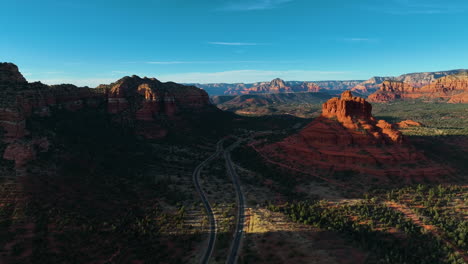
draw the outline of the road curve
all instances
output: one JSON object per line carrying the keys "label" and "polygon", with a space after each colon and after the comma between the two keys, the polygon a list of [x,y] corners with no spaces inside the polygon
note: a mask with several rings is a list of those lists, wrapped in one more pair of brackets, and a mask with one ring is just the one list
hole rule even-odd
{"label": "road curve", "polygon": [[239,250],[243,236],[243,232],[245,219],[245,200],[244,195],[241,188],[240,183],[239,177],[234,168],[230,155],[230,151],[238,145],[241,142],[239,141],[232,145],[224,151],[224,156],[226,163],[227,170],[231,177],[235,188],[237,200],[238,207],[236,229],[234,235],[233,243],[232,243],[228,257],[226,261],[227,264],[232,264],[237,262],[237,259]]}
{"label": "road curve", "polygon": [[207,213],[210,225],[210,233],[207,247],[205,252],[200,262],[200,263],[204,264],[208,264],[210,258],[214,249],[217,231],[217,225],[215,217],[213,211],[209,202],[204,192],[200,186],[199,181],[200,173],[203,167],[208,163],[217,157],[223,150],[223,145],[224,139],[217,142],[217,148],[216,152],[197,166],[194,171],[192,175],[192,179],[195,187],[201,199]]}

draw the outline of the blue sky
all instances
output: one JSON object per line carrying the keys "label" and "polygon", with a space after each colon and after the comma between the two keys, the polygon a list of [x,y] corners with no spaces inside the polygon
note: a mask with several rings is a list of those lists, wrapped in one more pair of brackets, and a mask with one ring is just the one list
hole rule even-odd
{"label": "blue sky", "polygon": [[93,86],[114,81],[122,76],[135,74],[157,78],[164,81],[189,82],[249,82],[269,80],[278,77],[288,80],[300,80],[367,79],[373,76],[386,76],[414,72],[468,68],[468,1],[464,0],[212,0],[139,0],[128,1],[82,0],[78,1],[56,0],[0,0],[0,61],[15,62],[29,81],[40,80],[46,83],[70,83]]}

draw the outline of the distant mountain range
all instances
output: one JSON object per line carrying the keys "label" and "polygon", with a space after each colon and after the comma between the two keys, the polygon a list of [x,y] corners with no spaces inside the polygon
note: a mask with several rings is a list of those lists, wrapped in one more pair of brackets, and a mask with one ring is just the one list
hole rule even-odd
{"label": "distant mountain range", "polygon": [[[441,77],[421,87],[414,83],[408,81],[402,82],[404,81],[386,80],[380,85],[380,89],[368,96],[369,101],[374,102],[388,102],[400,99],[414,99],[437,100],[446,101],[450,103],[468,103],[468,71],[460,71],[454,74]],[[433,76],[425,76],[427,79]]]}
{"label": "distant mountain range", "polygon": [[277,78],[269,82],[245,83],[211,83],[205,84],[193,83],[189,84],[204,89],[210,96],[221,95],[236,95],[253,94],[276,93],[311,92],[327,91],[338,92],[346,90],[351,90],[365,96],[370,94],[376,92],[384,81],[394,81],[403,82],[417,88],[425,86],[430,84],[439,78],[460,73],[467,70],[462,69],[433,72],[424,72],[404,74],[396,77],[391,76],[383,77],[373,77],[368,80],[347,80],[343,81],[339,80],[321,81],[287,81]]}
{"label": "distant mountain range", "polygon": [[363,80],[337,81],[317,81],[313,82],[307,81],[287,81],[277,78],[269,82],[245,83],[211,83],[207,84],[193,83],[186,85],[192,85],[204,89],[210,96],[223,95],[236,95],[251,94],[274,93],[283,93],[306,92],[317,92],[325,90],[332,90],[341,91],[350,89],[365,81]]}
{"label": "distant mountain range", "polygon": [[467,71],[463,69],[458,69],[456,70],[443,71],[435,72],[425,72],[404,74],[397,77],[374,77],[356,86],[351,89],[352,91],[357,92],[368,95],[375,92],[380,88],[381,84],[385,81],[391,81],[402,82],[409,85],[413,87],[419,88],[430,84],[439,78],[460,73]]}

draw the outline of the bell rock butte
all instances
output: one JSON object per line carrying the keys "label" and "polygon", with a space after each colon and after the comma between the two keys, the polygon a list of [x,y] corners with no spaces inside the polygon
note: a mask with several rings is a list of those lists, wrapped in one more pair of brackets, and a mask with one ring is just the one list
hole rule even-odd
{"label": "bell rock butte", "polygon": [[424,155],[408,143],[396,126],[382,120],[376,120],[372,115],[372,105],[362,98],[353,96],[350,91],[344,91],[339,98],[332,98],[323,104],[321,116],[314,120],[298,133],[288,137],[282,141],[261,147],[256,149],[266,157],[292,167],[297,167],[306,172],[313,171],[318,167],[326,169],[353,171],[364,174],[386,176],[399,176],[407,178],[419,179],[436,177],[444,174],[444,170],[430,163]]}

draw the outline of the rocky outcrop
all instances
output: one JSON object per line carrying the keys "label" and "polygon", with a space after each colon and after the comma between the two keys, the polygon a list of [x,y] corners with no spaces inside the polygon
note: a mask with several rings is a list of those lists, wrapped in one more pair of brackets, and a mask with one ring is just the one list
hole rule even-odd
{"label": "rocky outcrop", "polygon": [[314,83],[318,85],[320,87],[325,90],[338,91],[350,90],[353,87],[363,82],[362,80],[346,80],[344,81],[314,81]]}
{"label": "rocky outcrop", "polygon": [[292,87],[292,90],[295,92],[319,92],[322,88],[318,85],[314,83],[310,82],[303,82],[302,84],[295,86]]}
{"label": "rocky outcrop", "polygon": [[451,97],[448,102],[449,103],[468,103],[468,92],[462,92],[462,93],[451,96]]}
{"label": "rocky outcrop", "polygon": [[461,72],[461,73],[454,75],[447,76],[440,78],[436,80],[430,84],[425,86],[420,89],[421,92],[428,93],[450,94],[451,92],[458,91],[468,91],[468,72]]}
{"label": "rocky outcrop", "polygon": [[3,154],[3,159],[14,161],[16,168],[21,168],[25,166],[29,162],[36,158],[37,153],[42,152],[47,152],[49,148],[49,141],[45,138],[37,138],[39,139],[27,140],[18,140],[8,145],[5,150]]}
{"label": "rocky outcrop", "polygon": [[456,70],[443,71],[433,72],[428,72],[414,73],[404,74],[394,78],[395,81],[398,81],[406,83],[412,86],[413,87],[419,88],[428,85],[432,83],[436,80],[443,77],[451,75],[455,75],[467,71],[463,69],[458,69]]}
{"label": "rocky outcrop", "polygon": [[405,120],[400,122],[396,124],[395,124],[397,128],[405,128],[418,127],[422,127],[423,125],[422,123],[411,120]]}
{"label": "rocky outcrop", "polygon": [[466,102],[466,94],[468,91],[468,72],[460,72],[460,73],[439,78],[428,85],[421,87],[414,87],[407,83],[392,81],[386,81],[381,84],[381,88],[376,92],[368,96],[368,100],[372,102],[388,102],[400,99],[415,99],[420,98],[430,100],[440,100],[447,101],[451,103],[461,103]]}
{"label": "rocky outcrop", "polygon": [[239,84],[194,84],[198,87],[211,91],[212,95],[220,94],[219,89],[225,89],[224,94],[229,95],[259,94],[280,93],[307,92],[320,92],[321,87],[315,83],[311,82],[299,82],[297,81],[287,82],[279,78],[277,78],[269,82],[261,82],[249,84],[237,83]]}
{"label": "rocky outcrop", "polygon": [[292,87],[288,86],[284,81],[278,78],[266,83],[261,83],[245,90],[240,93],[247,94],[268,93],[276,93],[293,92]]}
{"label": "rocky outcrop", "polygon": [[281,93],[302,92],[319,92],[321,88],[316,84],[311,82],[293,83],[286,82],[278,78],[268,83],[261,83],[245,90],[240,93],[247,94],[272,93]]}
{"label": "rocky outcrop", "polygon": [[159,115],[164,115],[170,117],[174,117],[180,110],[188,109],[195,111],[210,105],[208,95],[204,90],[191,86],[185,86],[170,82],[168,83],[163,83],[154,78],[141,78],[136,75],[131,77],[124,77],[115,83],[108,86],[108,112],[115,114],[128,110],[133,111],[137,120],[150,121]]}
{"label": "rocky outcrop", "polygon": [[141,78],[136,75],[131,77],[125,77],[110,85],[101,85],[100,88],[107,89],[108,101],[108,112],[116,116],[115,120],[133,123],[137,133],[147,138],[161,138],[167,135],[168,129],[160,124],[170,121],[175,123],[181,119],[180,113],[189,112],[192,114],[206,109],[212,107],[207,93],[203,90],[193,86],[186,86],[170,82],[163,83],[154,78]]}
{"label": "rocky outcrop", "polygon": [[[395,77],[374,77],[355,86],[350,90],[361,94],[368,95],[377,91],[380,89],[382,84],[386,81],[396,82],[403,83],[411,87],[418,88],[428,85],[435,81],[437,79],[446,76],[457,74],[467,70],[454,70],[434,72],[429,72],[413,73],[405,74]],[[391,93],[388,93],[388,95],[383,95],[383,98],[377,100],[382,100],[384,103],[387,99],[392,100],[397,98],[392,99]]]}
{"label": "rocky outcrop", "polygon": [[391,78],[393,77],[374,77],[370,79],[359,84],[355,86],[350,90],[353,92],[357,92],[361,94],[366,94],[366,95],[374,92],[378,90],[380,86],[384,81],[393,79]]}
{"label": "rocky outcrop", "polygon": [[207,83],[203,84],[199,83],[188,83],[183,85],[194,86],[202,89],[206,91],[210,96],[229,95],[238,95],[242,94],[242,91],[244,91],[249,88],[253,86],[253,84],[252,83],[248,84],[240,83]]}
{"label": "rocky outcrop", "polygon": [[17,168],[22,167],[35,158],[38,152],[47,151],[49,144],[47,138],[37,138],[37,135],[32,135],[28,130],[26,126],[27,121],[33,119],[31,118],[50,116],[54,109],[65,109],[69,111],[76,111],[88,107],[96,108],[105,102],[105,95],[96,90],[88,88],[79,88],[73,85],[60,85],[48,86],[41,83],[28,83],[18,70],[17,66],[9,63],[2,63],[0,66],[0,128],[2,131],[1,141],[7,144],[4,152],[1,156],[5,159],[14,161]]}
{"label": "rocky outcrop", "polygon": [[[372,105],[360,97],[354,97],[350,91],[346,91],[342,93],[341,98],[333,98],[323,104],[322,110],[322,114],[320,119],[324,120],[328,119],[335,120],[340,123],[341,126],[351,131],[360,131],[360,133],[351,134],[350,140],[346,142],[335,142],[339,144],[377,144],[400,143],[403,141],[403,137],[401,133],[393,128],[392,126],[383,120],[377,122],[372,115]],[[313,125],[310,125],[311,129],[313,130]]]}
{"label": "rocky outcrop", "polygon": [[1,64],[7,66],[2,69],[2,76],[11,76],[6,80],[0,82],[0,126],[4,133],[2,139],[5,142],[12,142],[23,138],[29,134],[26,128],[26,120],[34,116],[50,116],[52,108],[61,109],[65,109],[71,111],[76,111],[88,107],[96,107],[105,101],[105,96],[98,91],[90,88],[79,88],[73,85],[60,85],[48,86],[38,82],[34,83],[29,83],[25,81],[18,69],[15,65],[7,64]]}
{"label": "rocky outcrop", "polygon": [[409,94],[415,92],[415,88],[410,85],[403,82],[397,81],[385,81],[380,85],[380,89],[376,92],[370,95],[366,98],[371,102],[387,102],[392,101],[406,97]]}
{"label": "rocky outcrop", "polygon": [[[260,82],[256,83],[206,83],[208,84],[193,83],[185,84],[188,85],[192,85],[204,89],[210,96],[229,95],[238,95],[249,94],[247,89],[265,84],[267,84],[270,82]],[[303,85],[304,83],[309,84],[315,84],[323,90],[338,91],[342,91],[347,90],[363,82],[363,80],[351,80],[339,81],[332,80],[328,81],[316,81],[312,82],[296,81],[289,81],[285,82],[286,85],[292,87],[298,86],[299,87]],[[311,90],[307,88],[305,89],[297,89],[301,91],[299,92],[309,91],[313,92],[318,91],[313,89]]]}
{"label": "rocky outcrop", "polygon": [[161,138],[167,135],[168,131],[166,125],[170,122],[176,123],[184,118],[181,116],[185,113],[195,114],[206,109],[214,109],[209,100],[207,93],[199,88],[181,85],[171,82],[163,83],[153,78],[141,78],[137,76],[125,77],[110,85],[101,85],[95,89],[89,88],[81,88],[68,84],[48,86],[38,82],[28,84],[15,65],[3,63],[0,66],[0,122],[1,140],[7,144],[5,151],[2,155],[5,159],[14,160],[17,167],[24,166],[30,160],[34,159],[37,153],[48,148],[47,139],[39,138],[28,131],[26,123],[34,118],[49,116],[57,109],[76,111],[87,108],[107,111],[116,122],[121,122],[134,128],[136,132],[147,138]]}
{"label": "rocky outcrop", "polygon": [[417,178],[432,177],[444,174],[443,169],[434,166],[427,160],[423,154],[411,146],[395,126],[383,120],[377,121],[372,115],[372,105],[362,98],[355,97],[348,91],[342,94],[340,98],[333,98],[323,104],[322,115],[313,121],[297,134],[288,137],[282,141],[257,148],[262,155],[276,161],[280,162],[286,166],[300,169],[304,171],[315,171],[319,168],[337,171],[353,171],[374,176],[398,176],[415,179]]}
{"label": "rocky outcrop", "polygon": [[19,71],[17,66],[11,63],[0,63],[0,83],[5,84],[26,83],[27,81],[26,80]]}

